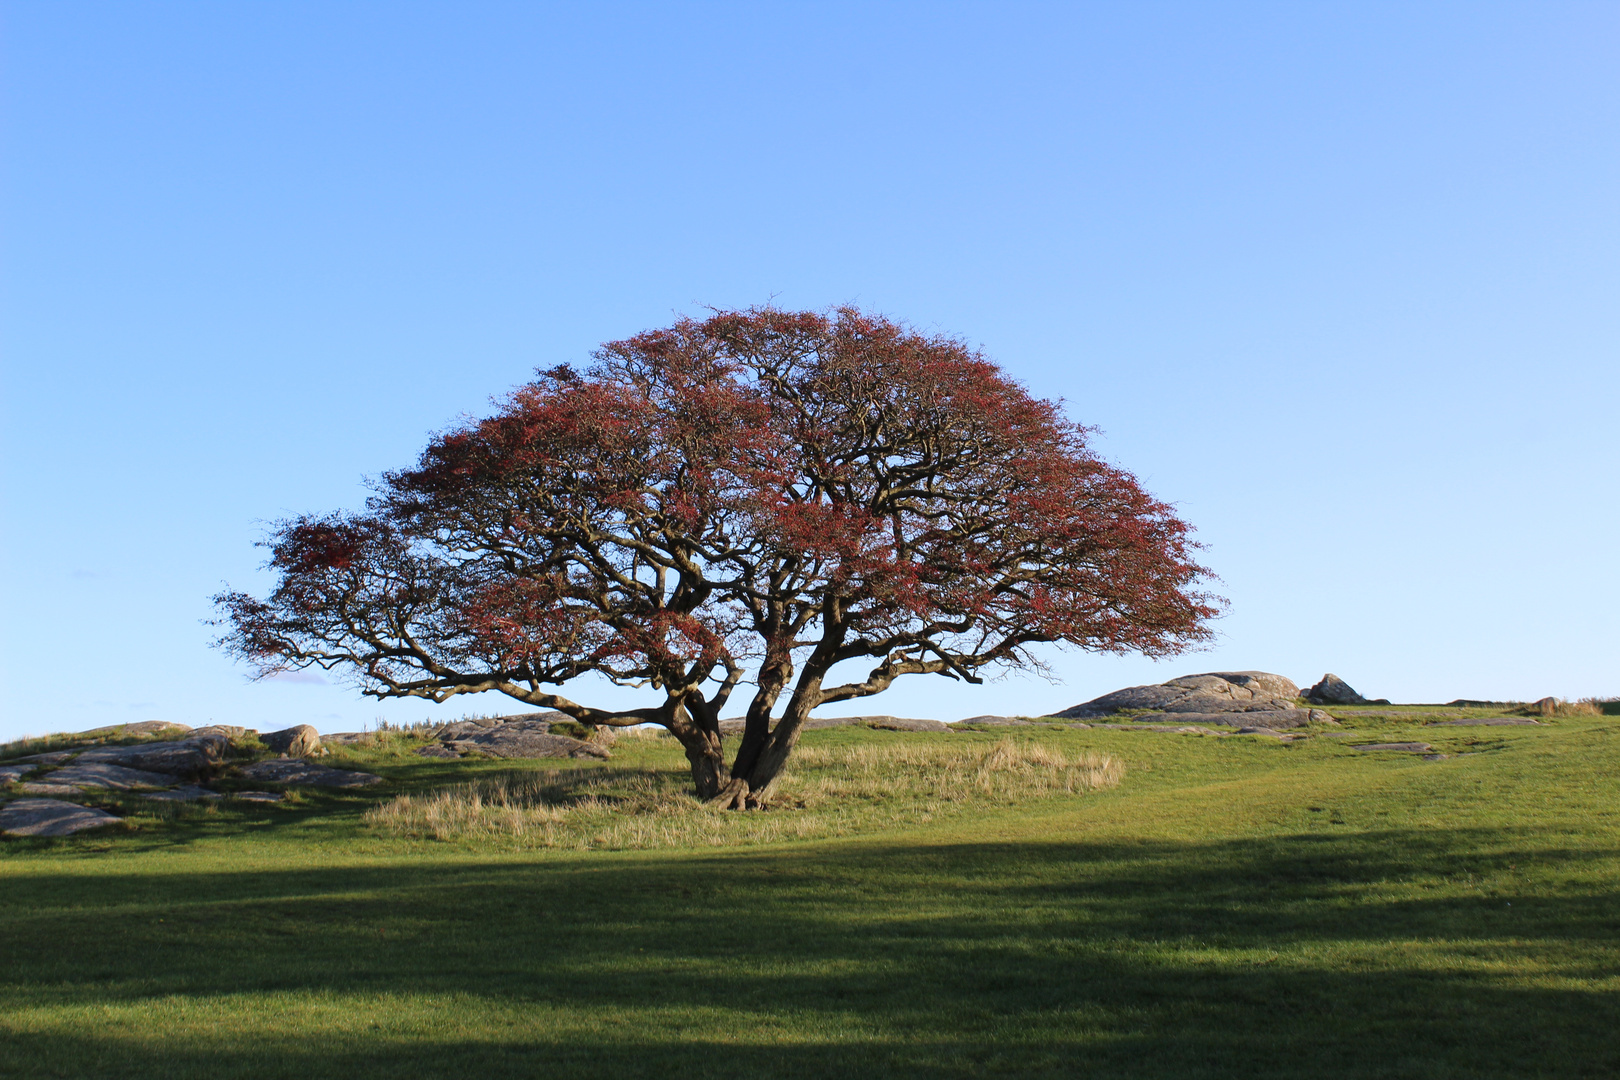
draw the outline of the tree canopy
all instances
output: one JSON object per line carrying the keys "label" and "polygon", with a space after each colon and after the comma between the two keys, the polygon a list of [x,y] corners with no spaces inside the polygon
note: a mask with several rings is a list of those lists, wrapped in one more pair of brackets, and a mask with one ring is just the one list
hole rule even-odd
{"label": "tree canopy", "polygon": [[[1039,665],[1029,646],[1053,642],[1095,651],[1172,655],[1208,637],[1216,599],[1198,589],[1208,573],[1192,559],[1188,524],[1088,447],[1089,430],[1066,419],[1057,403],[1036,399],[973,348],[849,308],[810,313],[761,308],[689,319],[602,346],[588,370],[556,366],[502,399],[493,415],[434,436],[415,466],[382,475],[365,510],[280,521],[266,541],[278,582],[266,599],[230,590],[218,595],[225,647],[264,674],[312,666],[351,673],[367,695],[438,700],[491,689],[594,725],[662,724],[684,745],[699,795],[738,807],[762,804],[815,707],[879,693],[905,674],[934,674],[979,683],[989,670]],[[612,711],[574,701],[559,688],[588,673],[649,691],[645,707]],[[729,764],[723,755],[720,712],[748,686],[743,736]],[[844,661],[866,661],[864,675],[841,684],[828,677]]]}

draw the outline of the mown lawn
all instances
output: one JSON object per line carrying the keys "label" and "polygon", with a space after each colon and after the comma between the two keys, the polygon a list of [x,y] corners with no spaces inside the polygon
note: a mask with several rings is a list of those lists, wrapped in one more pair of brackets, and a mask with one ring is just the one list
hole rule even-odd
{"label": "mown lawn", "polygon": [[[1457,756],[1441,761],[1353,751],[1349,739],[1276,740],[1021,728],[1012,737],[1122,757],[1128,770],[1119,787],[885,826],[877,804],[866,832],[832,839],[695,850],[576,850],[396,837],[362,821],[363,812],[403,790],[423,790],[508,763],[438,763],[371,749],[349,760],[391,776],[387,790],[144,820],[137,830],[0,846],[0,1075],[23,1077],[403,1077],[608,1076],[1609,1077],[1620,1075],[1620,717],[1562,718],[1543,728],[1421,728],[1409,718],[1351,721],[1377,739],[1419,738]],[[1005,733],[930,735],[836,729],[808,734],[806,742],[1005,738]],[[613,765],[678,768],[675,748],[650,741],[621,748]]]}

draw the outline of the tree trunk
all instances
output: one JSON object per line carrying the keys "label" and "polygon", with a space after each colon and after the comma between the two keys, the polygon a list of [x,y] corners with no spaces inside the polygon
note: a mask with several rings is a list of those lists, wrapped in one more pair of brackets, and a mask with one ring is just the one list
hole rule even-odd
{"label": "tree trunk", "polygon": [[677,708],[668,725],[670,731],[682,745],[691,767],[693,781],[698,797],[706,801],[714,800],[730,785],[732,775],[725,762],[718,722],[718,708],[700,699]]}

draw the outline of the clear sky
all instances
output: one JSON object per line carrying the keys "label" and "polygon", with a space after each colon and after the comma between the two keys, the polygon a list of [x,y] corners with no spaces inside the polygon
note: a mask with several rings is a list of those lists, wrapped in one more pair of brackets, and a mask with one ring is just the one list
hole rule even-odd
{"label": "clear sky", "polygon": [[373,722],[512,710],[509,700],[381,704],[312,678],[254,683],[210,644],[209,597],[224,584],[262,590],[263,523],[288,514],[359,506],[366,476],[411,462],[427,436],[545,367],[704,306],[857,304],[977,343],[1017,377],[1103,431],[1097,446],[1195,524],[1231,603],[1215,649],[1165,662],[1059,653],[1060,685],[1018,677],[976,688],[919,677],[845,711],[942,717],[1052,711],[1118,687],[1198,671],[1261,668],[1308,682],[1331,670],[1368,695],[1408,701],[1620,694],[1620,4],[1604,3],[643,3],[51,3],[4,3],[0,112],[3,269],[3,541],[0,738],[144,719],[351,730]]}

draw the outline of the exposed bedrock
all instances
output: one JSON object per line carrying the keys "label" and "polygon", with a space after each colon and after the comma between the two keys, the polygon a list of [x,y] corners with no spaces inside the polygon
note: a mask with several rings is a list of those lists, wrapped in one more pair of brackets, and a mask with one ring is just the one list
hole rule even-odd
{"label": "exposed bedrock", "polygon": [[1060,718],[1100,717],[1123,712],[1144,710],[1179,713],[1200,713],[1259,712],[1296,710],[1300,691],[1295,683],[1283,676],[1259,671],[1243,671],[1199,674],[1173,679],[1161,684],[1131,687],[1113,692],[1053,714]]}

